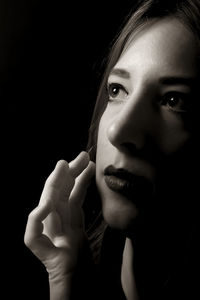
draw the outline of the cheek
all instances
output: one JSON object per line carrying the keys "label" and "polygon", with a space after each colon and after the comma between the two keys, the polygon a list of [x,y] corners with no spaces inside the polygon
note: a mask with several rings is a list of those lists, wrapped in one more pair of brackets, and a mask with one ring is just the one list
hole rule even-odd
{"label": "cheek", "polygon": [[105,152],[107,157],[107,153],[108,141],[106,137],[106,127],[104,119],[104,115],[103,115],[100,121],[99,126],[97,138],[97,144],[96,161],[96,167],[97,173],[99,169],[104,162],[105,158]]}
{"label": "cheek", "polygon": [[101,147],[105,144],[106,128],[104,119],[104,115],[103,115],[100,121],[98,130],[97,143],[97,152],[100,146]]}
{"label": "cheek", "polygon": [[111,144],[110,143],[108,139],[107,132],[109,124],[110,116],[107,112],[107,110],[105,110],[105,111],[101,118],[99,125],[98,133],[97,138],[97,157],[100,157],[105,156],[105,151],[107,156],[108,153],[109,154],[108,148],[109,148]]}
{"label": "cheek", "polygon": [[190,132],[185,129],[184,124],[180,117],[174,116],[170,113],[166,112],[163,117],[164,123],[163,121],[160,127],[160,131],[158,143],[164,154],[168,155],[172,154],[177,151],[184,145],[186,144],[190,137]]}
{"label": "cheek", "polygon": [[99,126],[97,138],[97,143],[96,162],[96,175],[97,185],[102,179],[102,174],[106,166],[113,163],[113,157],[114,159],[116,149],[113,146],[109,141],[107,134],[107,131],[109,123],[109,118],[108,118],[106,113],[104,113],[100,121]]}

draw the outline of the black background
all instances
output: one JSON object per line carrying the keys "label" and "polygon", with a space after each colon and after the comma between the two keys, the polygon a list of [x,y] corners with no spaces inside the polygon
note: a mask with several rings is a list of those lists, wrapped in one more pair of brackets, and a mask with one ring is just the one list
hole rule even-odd
{"label": "black background", "polygon": [[2,180],[1,197],[1,248],[3,252],[1,256],[1,285],[5,290],[4,299],[48,299],[48,284],[46,271],[43,266],[25,246],[23,240],[27,217],[30,211],[37,205],[44,182],[48,175],[54,167],[58,159],[72,160],[86,146],[88,131],[100,77],[102,61],[112,40],[134,1],[74,1],[0,0],[0,77],[1,109],[1,176]]}

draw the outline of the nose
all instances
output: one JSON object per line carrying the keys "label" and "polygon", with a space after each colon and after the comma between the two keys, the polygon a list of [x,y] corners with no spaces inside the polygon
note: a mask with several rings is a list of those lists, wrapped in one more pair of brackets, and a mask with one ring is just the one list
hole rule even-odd
{"label": "nose", "polygon": [[146,101],[140,97],[137,99],[131,100],[124,104],[123,108],[119,112],[112,116],[112,120],[108,127],[107,132],[107,136],[110,142],[116,147],[125,150],[125,149],[131,151],[142,149],[145,145],[147,139],[152,133],[152,128],[154,121],[154,114],[153,109],[148,101]]}

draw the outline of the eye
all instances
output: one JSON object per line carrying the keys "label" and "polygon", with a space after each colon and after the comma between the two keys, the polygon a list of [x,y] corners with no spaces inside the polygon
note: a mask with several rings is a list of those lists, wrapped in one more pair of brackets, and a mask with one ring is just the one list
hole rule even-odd
{"label": "eye", "polygon": [[171,93],[167,93],[162,99],[161,105],[162,105],[175,112],[186,112],[188,108],[188,95],[183,93],[177,92],[169,92]]}
{"label": "eye", "polygon": [[110,101],[118,100],[116,101],[122,101],[127,97],[128,93],[123,85],[116,83],[108,83],[107,89],[109,100]]}

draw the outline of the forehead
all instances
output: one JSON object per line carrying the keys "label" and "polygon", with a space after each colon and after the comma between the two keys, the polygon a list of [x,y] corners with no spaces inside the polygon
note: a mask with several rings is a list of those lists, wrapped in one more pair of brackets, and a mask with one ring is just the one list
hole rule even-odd
{"label": "forehead", "polygon": [[174,71],[182,73],[182,72],[193,73],[192,75],[197,72],[197,58],[199,50],[198,48],[196,39],[193,33],[184,25],[178,20],[174,18],[167,18],[155,22],[148,25],[135,35],[125,49],[116,65],[117,68],[128,68],[130,72],[132,68],[134,71],[136,66],[142,70],[147,68],[147,67],[160,69],[163,73],[174,72]]}

